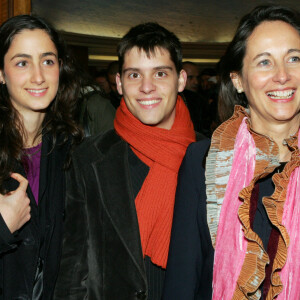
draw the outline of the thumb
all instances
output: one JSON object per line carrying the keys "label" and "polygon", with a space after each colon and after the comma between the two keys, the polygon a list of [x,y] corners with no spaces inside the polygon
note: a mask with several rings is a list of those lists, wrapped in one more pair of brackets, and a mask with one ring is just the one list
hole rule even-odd
{"label": "thumb", "polygon": [[22,190],[22,191],[26,192],[28,184],[28,180],[21,175],[17,173],[12,173],[11,176],[13,178],[19,182],[20,184],[18,188],[18,190]]}

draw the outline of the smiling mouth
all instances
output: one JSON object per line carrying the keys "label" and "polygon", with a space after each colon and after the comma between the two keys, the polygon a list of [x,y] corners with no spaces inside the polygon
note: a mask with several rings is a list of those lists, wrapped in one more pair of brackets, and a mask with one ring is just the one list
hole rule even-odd
{"label": "smiling mouth", "polygon": [[139,100],[138,102],[142,105],[152,105],[160,102],[160,100]]}
{"label": "smiling mouth", "polygon": [[296,90],[292,89],[290,90],[278,91],[268,92],[267,95],[269,97],[272,99],[277,100],[284,99],[288,99],[292,97],[294,95],[295,91]]}
{"label": "smiling mouth", "polygon": [[40,90],[32,89],[27,89],[27,91],[31,93],[38,94],[42,93],[46,91],[46,88],[42,89],[38,89]]}

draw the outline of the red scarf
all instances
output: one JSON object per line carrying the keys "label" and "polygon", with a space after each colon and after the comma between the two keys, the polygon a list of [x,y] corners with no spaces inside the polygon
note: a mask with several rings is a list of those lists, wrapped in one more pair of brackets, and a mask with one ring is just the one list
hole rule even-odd
{"label": "red scarf", "polygon": [[176,114],[174,124],[170,130],[164,129],[143,124],[136,118],[131,113],[128,109],[123,98],[117,111],[114,123],[116,132],[128,143],[134,152],[144,163],[150,167],[149,172],[135,200],[143,254],[149,256],[154,264],[166,268],[169,246],[172,222],[178,171],[188,145],[195,140],[195,134],[188,110],[180,96],[178,96],[176,107]]}

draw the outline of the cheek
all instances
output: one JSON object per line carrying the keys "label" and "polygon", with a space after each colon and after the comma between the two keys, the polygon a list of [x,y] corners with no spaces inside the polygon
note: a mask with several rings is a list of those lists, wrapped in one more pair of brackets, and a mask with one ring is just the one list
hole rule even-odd
{"label": "cheek", "polygon": [[123,82],[122,85],[121,90],[125,96],[131,97],[138,93],[139,93],[139,87],[140,87],[139,83],[135,82]]}
{"label": "cheek", "polygon": [[290,73],[291,76],[297,80],[297,84],[300,84],[300,69],[295,70],[297,69],[294,70],[291,72]]}
{"label": "cheek", "polygon": [[48,78],[54,83],[57,83],[58,85],[59,81],[60,73],[58,68],[56,69],[55,69],[48,73],[48,77],[49,76]]}
{"label": "cheek", "polygon": [[161,91],[166,95],[170,95],[176,93],[177,95],[178,89],[178,82],[172,81],[163,81],[165,82],[160,82],[157,86],[160,90]]}
{"label": "cheek", "polygon": [[9,68],[8,68],[4,70],[5,74],[5,80],[8,87],[9,89],[9,86],[14,87],[20,86],[26,82],[28,78],[28,75],[24,72],[15,72]]}
{"label": "cheek", "polygon": [[248,78],[248,84],[249,90],[251,93],[255,93],[263,91],[264,92],[267,85],[270,82],[271,78],[270,74],[260,73],[253,73],[255,74],[250,74],[250,76]]}

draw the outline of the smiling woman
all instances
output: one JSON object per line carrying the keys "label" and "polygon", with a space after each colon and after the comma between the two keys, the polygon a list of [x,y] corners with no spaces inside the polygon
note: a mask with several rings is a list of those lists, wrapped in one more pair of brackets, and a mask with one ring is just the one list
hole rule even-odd
{"label": "smiling woman", "polygon": [[51,299],[57,274],[61,249],[64,189],[64,174],[63,167],[67,165],[67,155],[71,146],[81,140],[81,131],[74,121],[80,91],[81,83],[64,43],[53,28],[43,20],[37,17],[22,15],[10,19],[0,26],[0,191],[0,272],[1,276],[0,285],[1,299]]}
{"label": "smiling woman", "polygon": [[298,88],[300,87],[300,39],[299,32],[292,26],[282,21],[271,21],[263,23],[256,27],[248,39],[247,44],[247,51],[244,59],[242,73],[231,72],[233,83],[237,90],[243,90],[248,100],[252,126],[254,130],[272,137],[276,141],[280,148],[280,160],[285,161],[290,158],[290,152],[287,147],[281,146],[283,139],[295,133],[298,129],[300,122],[300,97]]}
{"label": "smiling woman", "polygon": [[[300,233],[299,221],[300,211],[300,159],[299,152],[300,138],[300,13],[284,7],[271,5],[258,7],[242,18],[235,35],[221,63],[220,113],[226,121],[217,128],[212,137],[210,147],[203,142],[192,145],[187,151],[179,177],[166,281],[166,299],[211,299],[211,295],[207,296],[196,294],[200,286],[206,285],[214,300],[225,299],[276,299],[280,300],[300,299],[300,241],[298,237]],[[207,275],[207,282],[200,282],[199,278],[208,263],[213,272]],[[184,249],[177,245],[184,245]]]}
{"label": "smiling woman", "polygon": [[[54,99],[57,93],[59,81],[59,64],[56,47],[44,30],[38,29],[33,30],[24,30],[15,36],[4,58],[4,69],[0,73],[0,78],[7,88],[11,102],[15,109],[24,117],[28,120],[32,120],[32,122],[41,122],[45,114],[47,108]],[[40,124],[35,127],[38,129]]]}

